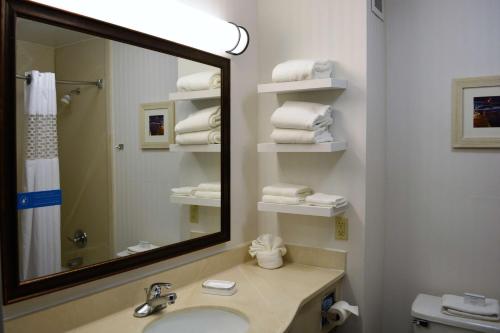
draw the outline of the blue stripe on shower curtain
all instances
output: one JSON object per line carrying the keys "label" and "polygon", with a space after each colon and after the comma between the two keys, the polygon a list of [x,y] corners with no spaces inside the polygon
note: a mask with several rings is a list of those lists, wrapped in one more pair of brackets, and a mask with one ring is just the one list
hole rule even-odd
{"label": "blue stripe on shower curtain", "polygon": [[36,208],[43,207],[61,205],[62,203],[62,194],[61,190],[50,190],[48,191],[26,192],[17,194],[17,209],[19,210]]}

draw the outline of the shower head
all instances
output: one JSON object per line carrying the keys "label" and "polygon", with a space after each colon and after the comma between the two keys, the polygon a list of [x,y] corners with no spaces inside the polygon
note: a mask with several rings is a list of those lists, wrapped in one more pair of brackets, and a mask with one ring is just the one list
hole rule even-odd
{"label": "shower head", "polygon": [[80,88],[75,88],[77,89],[72,90],[67,94],[62,97],[60,101],[64,104],[68,105],[72,104],[71,103],[72,98],[71,95],[79,95],[80,93]]}

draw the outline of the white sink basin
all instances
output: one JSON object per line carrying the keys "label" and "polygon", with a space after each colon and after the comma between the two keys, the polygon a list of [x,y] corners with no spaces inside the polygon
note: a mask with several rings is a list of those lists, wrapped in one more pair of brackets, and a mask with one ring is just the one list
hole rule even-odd
{"label": "white sink basin", "polygon": [[177,332],[188,333],[247,333],[249,326],[248,320],[243,316],[231,311],[222,308],[208,307],[197,307],[195,308],[190,308],[168,313],[161,318],[152,322],[144,329],[144,333],[173,333]]}

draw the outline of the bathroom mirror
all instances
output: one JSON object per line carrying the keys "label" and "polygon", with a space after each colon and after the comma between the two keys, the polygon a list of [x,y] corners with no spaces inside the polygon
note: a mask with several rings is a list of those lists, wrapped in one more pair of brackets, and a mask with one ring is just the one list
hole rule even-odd
{"label": "bathroom mirror", "polygon": [[224,242],[229,240],[229,60],[221,57],[130,30],[27,1],[2,1],[5,25],[2,30],[2,58],[1,153],[2,267],[5,304],[131,269]]}

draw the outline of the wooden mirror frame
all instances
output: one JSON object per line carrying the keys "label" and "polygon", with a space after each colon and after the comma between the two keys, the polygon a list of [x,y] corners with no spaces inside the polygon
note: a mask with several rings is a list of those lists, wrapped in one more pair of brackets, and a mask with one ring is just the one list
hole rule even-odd
{"label": "wooden mirror frame", "polygon": [[[0,48],[0,188],[0,232],[3,287],[3,304],[13,303],[137,268],[222,243],[230,241],[230,60],[222,57],[156,37],[76,14],[28,1],[16,0],[0,0],[1,39]],[[16,88],[15,68],[16,58],[15,44],[16,40],[16,17],[28,19],[117,41],[210,65],[221,69],[222,80],[221,87],[221,101],[222,119],[221,136],[222,140],[221,153],[221,185],[222,189],[221,210],[221,232],[169,245],[143,253],[86,266],[67,272],[40,277],[32,280],[20,281],[19,271],[18,226],[16,171]]]}

